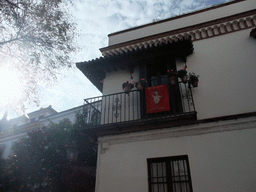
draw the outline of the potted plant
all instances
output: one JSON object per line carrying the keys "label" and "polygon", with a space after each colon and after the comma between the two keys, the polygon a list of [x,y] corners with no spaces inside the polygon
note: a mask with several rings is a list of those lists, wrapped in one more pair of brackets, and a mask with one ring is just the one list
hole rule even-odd
{"label": "potted plant", "polygon": [[122,87],[125,93],[127,93],[127,94],[131,92],[132,88],[134,87],[134,83],[129,83],[128,79],[127,81],[122,84]]}
{"label": "potted plant", "polygon": [[168,71],[168,77],[171,85],[172,85],[176,84],[177,80],[177,72],[175,71],[173,71],[173,68],[170,72],[168,69],[167,73]]}
{"label": "potted plant", "polygon": [[142,78],[140,81],[136,82],[135,86],[137,89],[137,90],[141,91],[146,87],[147,83],[148,82],[144,79],[146,78]]}
{"label": "potted plant", "polygon": [[198,80],[199,76],[200,75],[196,75],[194,72],[190,72],[192,73],[189,73],[189,80],[193,87],[198,87],[198,86],[199,78]]}
{"label": "potted plant", "polygon": [[183,83],[187,83],[188,78],[186,69],[184,66],[184,69],[179,70],[177,73],[178,77],[181,78]]}

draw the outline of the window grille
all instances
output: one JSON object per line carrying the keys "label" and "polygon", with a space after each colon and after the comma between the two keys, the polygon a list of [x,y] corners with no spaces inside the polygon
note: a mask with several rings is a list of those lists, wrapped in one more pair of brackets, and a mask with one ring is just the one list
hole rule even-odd
{"label": "window grille", "polygon": [[187,154],[182,156],[166,157],[160,158],[156,158],[148,159],[148,170],[149,192],[192,192],[192,186],[190,172],[189,167],[188,158]]}

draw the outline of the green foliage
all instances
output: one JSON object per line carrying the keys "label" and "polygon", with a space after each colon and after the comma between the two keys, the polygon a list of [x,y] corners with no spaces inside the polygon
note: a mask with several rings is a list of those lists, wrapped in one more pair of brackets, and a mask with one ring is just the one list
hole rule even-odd
{"label": "green foliage", "polygon": [[13,1],[9,0],[2,0],[0,3],[0,54],[1,62],[0,66],[9,63],[20,71],[22,71],[24,87],[27,87],[24,94],[31,101],[38,102],[37,93],[38,95],[38,82],[50,82],[55,79],[59,69],[65,67],[70,67],[74,64],[70,55],[75,52],[77,48],[75,42],[77,36],[76,29],[76,25],[72,20],[72,16],[69,11],[68,8],[70,4],[64,0],[34,0],[17,0]]}
{"label": "green foliage", "polygon": [[199,77],[199,75],[196,75],[194,72],[190,72],[189,74],[189,78],[192,80],[198,79]]}
{"label": "green foliage", "polygon": [[180,69],[182,70],[177,71],[177,76],[181,78],[187,75],[187,71],[184,69]]}
{"label": "green foliage", "polygon": [[[2,183],[2,190],[7,191],[67,191],[65,183],[67,175],[64,174],[70,173],[71,175],[75,174],[67,159],[67,148],[72,140],[78,143],[76,147],[79,151],[79,155],[77,161],[71,163],[74,165],[96,167],[97,149],[97,144],[85,133],[86,124],[82,119],[81,115],[77,115],[77,122],[73,125],[67,118],[57,124],[53,123],[47,127],[43,127],[37,130],[29,132],[27,137],[21,139],[13,145],[13,155],[7,160],[6,160],[1,168],[2,172],[0,183],[0,191]],[[84,180],[86,180],[87,176],[83,174]]]}
{"label": "green foliage", "polygon": [[8,188],[10,188],[9,183],[9,177],[8,177],[6,168],[10,167],[9,166],[8,163],[10,162],[3,160],[5,159],[0,159],[0,191],[7,191]]}
{"label": "green foliage", "polygon": [[71,131],[73,140],[75,140],[77,144],[77,146],[80,152],[79,151],[78,161],[84,165],[86,165],[96,167],[97,157],[97,145],[96,138],[94,138],[87,134],[86,129],[89,125],[84,121],[84,118],[82,114],[77,114],[76,117],[76,121],[73,127],[73,130]]}
{"label": "green foliage", "polygon": [[128,79],[127,81],[122,84],[122,86],[123,90],[126,86],[130,86],[132,90],[133,87],[134,89],[134,83],[129,83]]}

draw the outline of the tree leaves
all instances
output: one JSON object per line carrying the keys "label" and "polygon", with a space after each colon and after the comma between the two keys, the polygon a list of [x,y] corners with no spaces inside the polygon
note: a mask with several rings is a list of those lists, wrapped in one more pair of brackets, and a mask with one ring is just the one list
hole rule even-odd
{"label": "tree leaves", "polygon": [[[19,68],[23,75],[25,88],[32,84],[35,89],[29,90],[30,89],[25,90],[27,94],[24,100],[28,99],[37,101],[38,85],[41,82],[50,82],[56,79],[56,75],[60,68],[72,67],[74,63],[71,55],[77,50],[76,39],[77,35],[76,26],[68,9],[71,4],[64,0],[53,0],[49,1],[43,0],[32,1],[22,0],[12,1],[4,0],[0,2],[0,58],[8,58],[8,60],[13,67]],[[4,63],[0,63],[0,66]]]}
{"label": "tree leaves", "polygon": [[65,171],[70,171],[69,164],[67,158],[67,148],[71,140],[76,142],[79,153],[78,159],[75,163],[79,166],[85,166],[96,167],[97,151],[97,145],[86,133],[86,124],[83,120],[81,115],[77,115],[77,122],[73,125],[67,118],[57,123],[53,123],[46,127],[42,127],[36,130],[29,132],[27,137],[21,139],[13,145],[13,155],[7,160],[0,164],[1,171],[2,170],[0,178],[0,190],[6,191],[10,190],[17,191],[66,191],[65,187],[60,189],[60,186],[64,187],[63,179]]}

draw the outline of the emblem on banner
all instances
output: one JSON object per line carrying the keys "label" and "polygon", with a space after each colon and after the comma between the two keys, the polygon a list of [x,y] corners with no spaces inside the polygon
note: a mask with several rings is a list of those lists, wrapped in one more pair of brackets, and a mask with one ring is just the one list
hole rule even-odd
{"label": "emblem on banner", "polygon": [[146,88],[146,97],[147,113],[155,113],[164,111],[168,111],[170,110],[169,97],[168,85],[160,85],[158,86]]}

